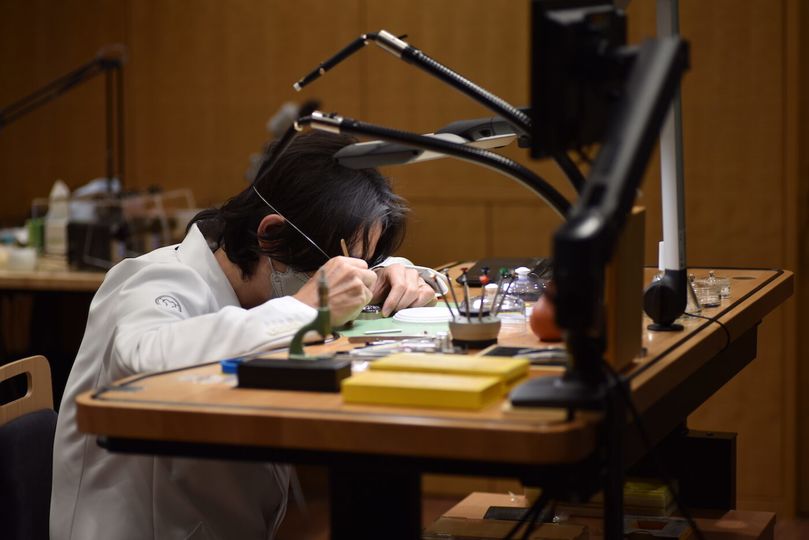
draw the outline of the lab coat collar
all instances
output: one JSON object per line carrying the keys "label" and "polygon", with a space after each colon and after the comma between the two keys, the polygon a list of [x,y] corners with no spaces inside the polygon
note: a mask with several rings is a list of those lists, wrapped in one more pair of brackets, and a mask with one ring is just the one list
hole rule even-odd
{"label": "lab coat collar", "polygon": [[195,223],[189,230],[184,240],[177,248],[177,256],[180,262],[194,269],[210,286],[221,305],[241,306],[238,298],[224,272],[212,252],[204,236]]}

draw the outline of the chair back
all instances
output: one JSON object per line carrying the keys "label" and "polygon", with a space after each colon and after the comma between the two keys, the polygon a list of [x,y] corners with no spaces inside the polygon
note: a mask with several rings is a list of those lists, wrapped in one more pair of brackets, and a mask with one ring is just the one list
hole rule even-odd
{"label": "chair back", "polygon": [[0,382],[25,374],[26,388],[23,396],[8,403],[0,403],[0,538],[12,540],[23,539],[30,540],[49,539],[49,517],[52,474],[53,443],[56,424],[56,414],[53,410],[50,368],[44,356],[34,356],[0,366]]}

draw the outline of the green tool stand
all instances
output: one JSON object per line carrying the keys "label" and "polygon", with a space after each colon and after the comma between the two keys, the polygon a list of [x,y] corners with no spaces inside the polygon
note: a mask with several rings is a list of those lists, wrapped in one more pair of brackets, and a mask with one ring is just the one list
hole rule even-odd
{"label": "green tool stand", "polygon": [[309,360],[313,361],[330,359],[334,358],[334,354],[330,354],[310,356],[305,354],[303,346],[303,341],[306,334],[310,331],[316,331],[324,339],[330,336],[332,331],[330,312],[328,305],[328,286],[326,281],[324,272],[321,272],[318,285],[319,301],[319,305],[316,318],[311,322],[300,329],[293,338],[289,348],[289,360]]}

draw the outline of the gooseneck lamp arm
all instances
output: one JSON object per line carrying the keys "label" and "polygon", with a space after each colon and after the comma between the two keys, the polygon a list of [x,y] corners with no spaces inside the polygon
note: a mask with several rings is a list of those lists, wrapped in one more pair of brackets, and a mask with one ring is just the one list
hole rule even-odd
{"label": "gooseneck lamp arm", "polygon": [[316,68],[299,80],[293,84],[294,90],[299,91],[312,82],[368,44],[369,41],[377,39],[377,33],[366,33],[361,35],[331,57],[322,63]]}
{"label": "gooseneck lamp arm", "polygon": [[462,160],[482,165],[514,179],[538,195],[564,220],[571,205],[569,201],[546,181],[522,165],[498,154],[481,149],[448,142],[430,137],[387,128],[366,123],[332,114],[326,114],[315,110],[311,115],[300,118],[288,129],[276,145],[275,149],[263,166],[253,183],[254,188],[273,168],[275,164],[298,133],[305,127],[336,133],[345,133],[379,138],[387,141],[405,144],[409,146],[444,154]]}
{"label": "gooseneck lamp arm", "polygon": [[[117,174],[119,181],[123,184],[124,143],[122,66],[125,60],[125,46],[118,44],[106,45],[93,59],[64,75],[55,79],[28,95],[0,109],[0,131],[6,126],[98,75],[106,74],[105,96],[106,102],[106,134],[105,149],[107,176],[109,184],[116,175],[116,165],[118,169]],[[118,156],[116,164],[114,143],[116,136],[115,131],[117,127]]]}
{"label": "gooseneck lamp arm", "polygon": [[471,147],[413,133],[383,127],[336,115],[329,115],[316,111],[311,116],[302,118],[297,121],[299,126],[309,125],[314,129],[332,132],[373,137],[410,146],[444,154],[454,158],[482,165],[514,179],[537,194],[564,220],[570,207],[569,201],[547,182],[527,168],[512,160],[500,155],[483,149]]}
{"label": "gooseneck lamp arm", "polygon": [[372,41],[391,54],[426,71],[502,116],[521,133],[530,134],[531,121],[529,116],[504,100],[493,94],[440,63],[391,33],[381,29],[379,32],[363,34],[335,55],[321,64],[292,86],[298,91],[315,80],[368,43]]}
{"label": "gooseneck lamp arm", "polygon": [[[499,115],[515,129],[517,136],[528,137],[531,131],[531,119],[528,114],[473,82],[387,31],[381,29],[379,32],[363,34],[294,84],[293,88],[298,91],[318,78],[372,41],[388,52],[401,59],[416,66],[466,95]],[[553,158],[569,180],[577,192],[580,192],[584,183],[584,177],[577,167],[564,152],[555,152]]]}
{"label": "gooseneck lamp arm", "polygon": [[[526,145],[527,136],[519,136],[510,124],[500,116],[455,121],[435,131],[431,136],[453,135],[465,139],[464,144],[488,149],[505,147],[519,137],[521,147]],[[341,163],[352,168],[362,168],[389,165],[402,165],[446,156],[434,153],[426,154],[422,151],[401,144],[373,141],[373,144],[359,143],[347,147],[336,156]],[[577,193],[581,192],[585,180],[576,166],[564,152],[559,152],[555,159],[560,168],[567,176]]]}

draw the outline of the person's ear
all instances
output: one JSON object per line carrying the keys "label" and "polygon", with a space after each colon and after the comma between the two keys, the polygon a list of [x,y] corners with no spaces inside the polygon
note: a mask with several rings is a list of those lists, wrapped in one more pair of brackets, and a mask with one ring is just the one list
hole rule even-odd
{"label": "person's ear", "polygon": [[286,220],[277,214],[267,214],[261,221],[258,226],[257,231],[260,246],[265,249],[269,247],[267,240],[262,240],[266,235],[271,234],[274,228],[281,227]]}

